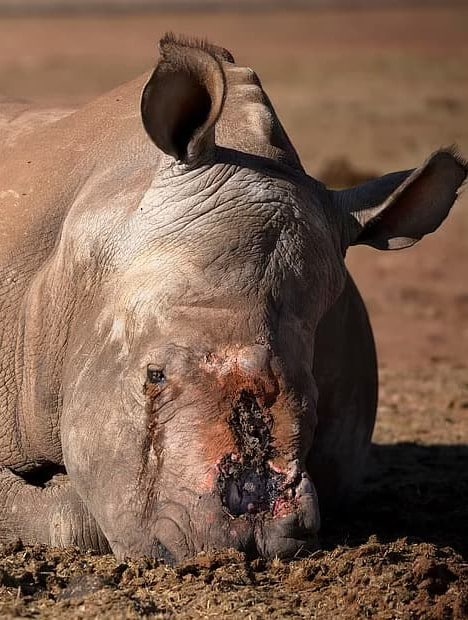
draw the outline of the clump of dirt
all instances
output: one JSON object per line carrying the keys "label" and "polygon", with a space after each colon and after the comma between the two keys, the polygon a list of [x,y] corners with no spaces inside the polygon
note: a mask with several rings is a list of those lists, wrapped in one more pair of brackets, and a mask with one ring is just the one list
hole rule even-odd
{"label": "clump of dirt", "polygon": [[387,545],[372,536],[366,543],[355,548],[341,546],[330,552],[319,550],[308,559],[290,563],[255,561],[248,562],[242,554],[231,551],[215,554],[203,554],[173,569],[149,560],[118,562],[114,557],[87,555],[72,549],[61,551],[38,546],[26,548],[19,544],[1,549],[0,572],[0,616],[81,618],[88,617],[115,618],[119,617],[196,618],[216,617],[283,618],[362,618],[464,618],[468,612],[468,567],[454,551],[423,543],[413,545],[403,538]]}
{"label": "clump of dirt", "polygon": [[345,188],[352,187],[376,178],[380,176],[378,172],[369,170],[360,169],[356,167],[344,156],[334,158],[330,159],[324,163],[318,174],[318,178],[327,186],[337,188]]}

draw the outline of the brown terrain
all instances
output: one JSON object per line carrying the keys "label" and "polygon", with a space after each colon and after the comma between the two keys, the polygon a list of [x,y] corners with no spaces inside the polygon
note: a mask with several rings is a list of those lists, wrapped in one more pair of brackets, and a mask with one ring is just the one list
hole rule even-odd
{"label": "brown terrain", "polygon": [[[367,478],[355,506],[324,522],[321,550],[308,559],[291,563],[252,561],[232,552],[201,556],[174,569],[149,561],[118,563],[110,556],[99,557],[66,550],[23,547],[21,543],[0,550],[0,617],[225,618],[464,618],[468,615],[468,197],[465,193],[440,231],[411,249],[391,254],[357,247],[349,251],[348,263],[367,301],[376,334],[381,368],[380,408]],[[7,99],[30,101],[42,107],[74,107],[149,68],[155,58],[155,43],[166,30],[204,36],[231,49],[239,62],[256,68],[310,173],[335,186],[348,186],[377,174],[417,166],[435,147],[456,143],[468,157],[468,8],[377,10],[328,10],[258,13],[169,13],[119,16],[6,18],[0,19],[0,93]]]}

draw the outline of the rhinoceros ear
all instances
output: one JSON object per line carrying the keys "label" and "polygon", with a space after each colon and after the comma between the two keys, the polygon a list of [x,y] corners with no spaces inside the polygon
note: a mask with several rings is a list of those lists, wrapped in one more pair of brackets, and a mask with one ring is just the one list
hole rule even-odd
{"label": "rhinoceros ear", "polygon": [[414,170],[393,173],[348,190],[332,192],[334,200],[344,212],[345,220],[343,246],[365,244],[380,249],[398,249],[411,246],[427,234],[436,230],[448,214],[458,194],[458,190],[468,174],[468,164],[452,148],[435,152],[421,167]]}
{"label": "rhinoceros ear", "polygon": [[205,159],[214,146],[214,127],[222,109],[225,93],[225,79],[220,60],[232,61],[232,57],[220,53],[221,48],[199,42],[177,39],[172,35],[166,35],[160,42],[160,60],[143,91],[141,105],[141,111],[143,124],[148,134],[156,145],[167,154],[184,163],[196,164]]}

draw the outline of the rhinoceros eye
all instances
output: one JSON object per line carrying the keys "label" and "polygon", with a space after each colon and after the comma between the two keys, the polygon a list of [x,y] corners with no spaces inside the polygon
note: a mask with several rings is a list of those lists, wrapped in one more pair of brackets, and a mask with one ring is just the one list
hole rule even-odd
{"label": "rhinoceros eye", "polygon": [[147,382],[154,384],[160,384],[165,382],[166,378],[164,373],[161,369],[156,366],[152,365],[147,365]]}

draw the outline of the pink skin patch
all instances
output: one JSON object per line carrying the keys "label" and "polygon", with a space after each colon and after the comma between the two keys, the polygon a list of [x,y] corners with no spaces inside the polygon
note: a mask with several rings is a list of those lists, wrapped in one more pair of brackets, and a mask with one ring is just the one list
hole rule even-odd
{"label": "pink skin patch", "polygon": [[273,512],[273,518],[281,518],[289,515],[293,513],[297,512],[298,508],[296,501],[283,498],[281,498],[275,501]]}

